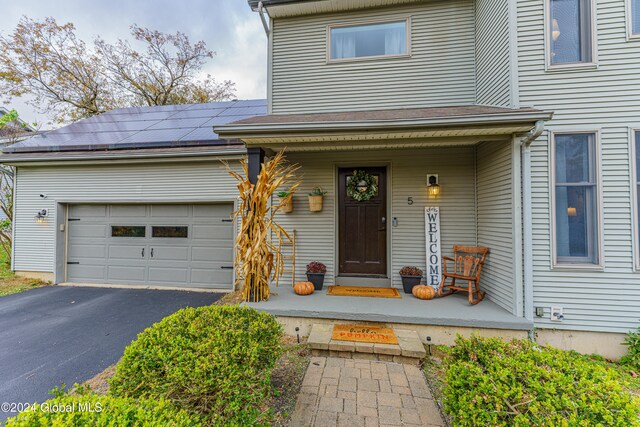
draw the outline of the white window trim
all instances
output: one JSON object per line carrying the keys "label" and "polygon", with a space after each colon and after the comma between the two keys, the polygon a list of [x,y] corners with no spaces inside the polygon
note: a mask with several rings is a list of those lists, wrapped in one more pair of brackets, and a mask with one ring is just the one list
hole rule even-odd
{"label": "white window trim", "polygon": [[636,179],[638,169],[638,165],[636,163],[636,132],[640,132],[640,126],[631,126],[628,133],[629,137],[630,169],[631,209],[632,222],[631,226],[632,244],[633,268],[635,272],[640,272],[640,241],[638,234],[640,231],[640,225],[638,222],[640,218],[640,212],[638,212],[638,187]]}
{"label": "white window trim", "polygon": [[625,0],[625,8],[627,32],[627,40],[630,41],[640,40],[640,33],[634,34],[633,31],[633,15],[632,11],[633,7],[632,4],[632,0]]}
{"label": "white window trim", "polygon": [[587,62],[556,64],[551,64],[551,41],[549,37],[550,32],[549,21],[551,16],[550,5],[550,0],[544,0],[544,28],[545,62],[545,71],[549,72],[562,71],[583,70],[585,69],[598,68],[597,27],[597,15],[596,0],[590,0],[591,14],[590,13],[591,23],[591,61]]}
{"label": "white window trim", "polygon": [[[550,132],[549,157],[549,183],[550,205],[551,255],[551,263],[552,269],[565,270],[603,270],[605,266],[604,261],[605,258],[603,249],[604,235],[602,185],[602,174],[601,133],[599,129],[574,129],[569,129],[555,130]],[[555,143],[556,135],[561,134],[579,134],[582,133],[594,134],[595,166],[595,171],[596,175],[595,180],[597,186],[596,193],[596,205],[597,237],[596,246],[598,253],[598,262],[593,264],[565,263],[558,263],[556,251],[556,209],[555,149]]]}
{"label": "white window trim", "polygon": [[[354,21],[350,21],[346,23],[334,24],[327,25],[326,30],[326,64],[335,64],[366,61],[388,60],[404,58],[410,58],[412,55],[411,25],[412,23],[411,16],[403,16],[401,17],[393,18],[391,17],[379,20]],[[336,28],[381,24],[406,21],[406,34],[407,52],[403,54],[383,55],[351,58],[331,59],[331,29]]]}

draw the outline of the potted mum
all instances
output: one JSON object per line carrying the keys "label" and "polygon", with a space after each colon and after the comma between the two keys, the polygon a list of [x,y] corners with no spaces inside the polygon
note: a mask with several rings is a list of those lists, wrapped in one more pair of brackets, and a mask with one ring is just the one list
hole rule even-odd
{"label": "potted mum", "polygon": [[306,270],[307,279],[314,284],[315,290],[322,290],[326,271],[326,267],[322,262],[313,261],[307,265],[307,272]]}
{"label": "potted mum", "polygon": [[293,211],[293,204],[292,200],[293,194],[289,191],[282,191],[278,193],[277,194],[277,195],[281,200],[280,204],[281,208],[280,210],[284,213],[289,213]]}
{"label": "potted mum", "polygon": [[399,272],[402,279],[402,283],[403,287],[405,293],[411,294],[414,286],[420,284],[423,275],[423,271],[417,267],[413,266],[404,266]]}

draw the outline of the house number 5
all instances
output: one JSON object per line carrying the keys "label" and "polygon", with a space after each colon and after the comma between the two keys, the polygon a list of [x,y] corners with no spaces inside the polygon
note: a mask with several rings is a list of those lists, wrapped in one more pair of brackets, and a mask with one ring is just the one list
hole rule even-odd
{"label": "house number 5", "polygon": [[412,197],[408,197],[407,201],[408,205],[412,205],[414,202]]}

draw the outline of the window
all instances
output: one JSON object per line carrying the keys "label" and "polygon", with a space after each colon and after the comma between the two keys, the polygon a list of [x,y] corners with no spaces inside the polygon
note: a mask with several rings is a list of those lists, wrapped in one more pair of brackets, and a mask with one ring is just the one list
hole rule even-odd
{"label": "window", "polygon": [[550,0],[550,6],[549,23],[548,27],[550,44],[550,65],[580,63],[589,63],[593,62],[592,45],[592,21],[591,0]]}
{"label": "window", "polygon": [[157,238],[188,238],[188,226],[152,226],[152,237]]}
{"label": "window", "polygon": [[403,21],[371,24],[335,27],[330,27],[330,60],[338,60],[373,57],[408,55],[408,45],[407,30],[408,24],[407,19]]}
{"label": "window", "polygon": [[599,264],[598,243],[599,239],[598,224],[597,187],[595,133],[577,133],[573,134],[554,134],[555,163],[555,229],[556,263],[561,264]]}
{"label": "window", "polygon": [[631,17],[630,21],[631,27],[631,34],[640,36],[640,0],[630,0],[630,13]]}
{"label": "window", "polygon": [[111,228],[111,237],[146,237],[146,226],[136,226],[116,225],[112,225]]}

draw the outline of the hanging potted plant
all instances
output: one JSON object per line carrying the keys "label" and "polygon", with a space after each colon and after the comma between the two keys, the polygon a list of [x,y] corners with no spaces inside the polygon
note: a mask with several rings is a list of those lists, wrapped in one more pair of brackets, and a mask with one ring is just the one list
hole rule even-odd
{"label": "hanging potted plant", "polygon": [[326,191],[324,191],[319,187],[315,187],[312,192],[308,194],[309,206],[309,210],[312,212],[318,212],[322,211],[323,203],[323,198],[326,194]]}
{"label": "hanging potted plant", "polygon": [[280,210],[284,213],[289,213],[293,211],[293,200],[292,202],[293,194],[289,191],[282,191],[277,194],[277,195],[280,199]]}
{"label": "hanging potted plant", "polygon": [[322,290],[326,271],[326,267],[322,262],[313,261],[307,265],[306,270],[306,274],[309,281],[313,283],[315,290]]}
{"label": "hanging potted plant", "polygon": [[411,294],[414,286],[419,285],[422,279],[423,271],[417,267],[413,266],[404,266],[399,272],[402,279],[402,283],[404,292],[408,294]]}

